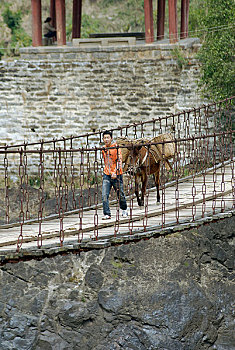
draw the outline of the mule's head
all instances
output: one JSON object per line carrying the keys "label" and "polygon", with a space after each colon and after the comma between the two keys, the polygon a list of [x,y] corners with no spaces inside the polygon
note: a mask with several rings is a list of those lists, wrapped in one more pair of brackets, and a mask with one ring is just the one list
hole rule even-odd
{"label": "mule's head", "polygon": [[139,156],[140,150],[142,146],[140,145],[134,145],[129,151],[129,155],[126,163],[127,167],[127,173],[132,176],[136,175],[138,172],[140,159]]}

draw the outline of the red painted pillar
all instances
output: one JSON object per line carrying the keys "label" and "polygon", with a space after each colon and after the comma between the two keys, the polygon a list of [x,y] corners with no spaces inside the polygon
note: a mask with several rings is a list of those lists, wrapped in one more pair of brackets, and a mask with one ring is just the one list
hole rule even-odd
{"label": "red painted pillar", "polygon": [[65,0],[57,0],[55,1],[56,15],[56,19],[57,37],[57,44],[60,45],[66,45],[66,35],[65,16]]}
{"label": "red painted pillar", "polygon": [[55,0],[50,0],[50,16],[52,19],[51,25],[55,28],[56,28],[56,11],[55,4]]}
{"label": "red painted pillar", "polygon": [[181,0],[181,23],[180,38],[183,39],[188,37],[188,28],[189,10],[189,0]]}
{"label": "red painted pillar", "polygon": [[157,40],[161,40],[164,39],[164,34],[165,16],[165,0],[158,0],[157,7]]}
{"label": "red painted pillar", "polygon": [[145,39],[146,43],[152,43],[154,40],[154,35],[153,16],[153,11],[152,0],[144,0],[145,21]]}
{"label": "red painted pillar", "polygon": [[169,14],[169,35],[170,43],[174,43],[178,41],[177,32],[177,0],[168,0]]}
{"label": "red painted pillar", "polygon": [[41,0],[31,0],[32,18],[32,45],[36,47],[37,46],[41,46],[42,44],[42,29],[41,10]]}
{"label": "red painted pillar", "polygon": [[82,0],[73,0],[73,15],[72,32],[72,38],[80,38],[81,36],[81,25],[82,7]]}

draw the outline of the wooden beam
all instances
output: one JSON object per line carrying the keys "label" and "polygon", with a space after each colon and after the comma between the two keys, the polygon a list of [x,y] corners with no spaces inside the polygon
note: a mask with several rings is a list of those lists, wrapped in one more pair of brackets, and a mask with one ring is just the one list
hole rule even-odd
{"label": "wooden beam", "polygon": [[154,40],[154,35],[153,16],[153,11],[152,0],[144,0],[145,21],[145,39],[146,43],[152,43]]}
{"label": "wooden beam", "polygon": [[42,44],[42,28],[41,9],[41,0],[31,0],[32,18],[32,44],[34,47],[43,45]]}
{"label": "wooden beam", "polygon": [[165,1],[167,0],[158,0],[157,7],[157,40],[160,40],[164,39],[164,34],[165,16]]}
{"label": "wooden beam", "polygon": [[57,45],[66,45],[66,35],[65,16],[65,0],[57,0],[55,1],[56,13],[56,20],[57,38]]}
{"label": "wooden beam", "polygon": [[81,28],[82,10],[82,0],[73,0],[73,14],[72,31],[72,38],[80,38],[81,36]]}
{"label": "wooden beam", "polygon": [[55,0],[50,0],[50,16],[52,19],[51,25],[55,28],[56,28],[56,13],[55,4]]}
{"label": "wooden beam", "polygon": [[188,28],[189,10],[189,0],[181,0],[181,25],[180,34],[180,38],[183,39],[188,37]]}
{"label": "wooden beam", "polygon": [[177,21],[177,0],[168,0],[169,14],[169,35],[170,43],[174,43],[178,41]]}

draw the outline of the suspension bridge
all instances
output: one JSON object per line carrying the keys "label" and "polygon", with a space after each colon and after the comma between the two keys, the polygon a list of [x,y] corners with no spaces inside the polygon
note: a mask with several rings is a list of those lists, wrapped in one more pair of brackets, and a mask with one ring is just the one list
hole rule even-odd
{"label": "suspension bridge", "polygon": [[[42,248],[57,246],[61,247],[72,242],[81,242],[105,240],[120,236],[128,236],[138,233],[143,235],[150,230],[163,229],[169,226],[195,222],[200,219],[235,209],[234,128],[234,97],[229,99],[190,110],[140,123],[122,126],[113,129],[114,139],[120,136],[127,136],[132,139],[149,138],[165,133],[172,133],[175,149],[175,154],[171,170],[167,172],[164,161],[161,162],[161,202],[156,204],[156,190],[150,177],[143,208],[138,206],[134,193],[134,177],[124,173],[124,189],[127,200],[129,214],[128,218],[123,218],[119,209],[117,194],[113,193],[110,201],[112,217],[109,221],[102,221],[102,207],[101,192],[103,167],[102,148],[102,130],[94,133],[53,140],[43,140],[38,143],[25,143],[0,147],[1,183],[0,254],[14,250],[18,252],[23,249]],[[164,150],[164,140],[161,144]]]}

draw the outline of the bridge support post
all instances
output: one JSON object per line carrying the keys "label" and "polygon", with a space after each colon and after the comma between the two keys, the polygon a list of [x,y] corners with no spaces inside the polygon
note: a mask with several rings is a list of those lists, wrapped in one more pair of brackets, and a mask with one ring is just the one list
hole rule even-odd
{"label": "bridge support post", "polygon": [[55,4],[56,12],[56,19],[57,37],[57,44],[60,45],[66,45],[66,36],[65,17],[65,0],[56,0]]}
{"label": "bridge support post", "polygon": [[189,10],[189,0],[181,0],[181,25],[180,34],[180,38],[183,39],[188,37],[188,28]]}
{"label": "bridge support post", "polygon": [[42,44],[42,28],[41,9],[41,0],[31,0],[32,18],[32,44],[34,47],[43,45]]}
{"label": "bridge support post", "polygon": [[168,0],[169,14],[169,35],[170,43],[174,43],[178,41],[177,23],[177,0]]}
{"label": "bridge support post", "polygon": [[145,21],[145,39],[146,43],[152,43],[154,40],[154,35],[153,16],[153,11],[152,0],[144,0]]}
{"label": "bridge support post", "polygon": [[80,38],[81,36],[81,25],[82,7],[82,0],[73,0],[73,12],[72,29],[72,38]]}
{"label": "bridge support post", "polygon": [[161,40],[164,39],[164,34],[165,16],[165,0],[158,0],[157,7],[157,40]]}

